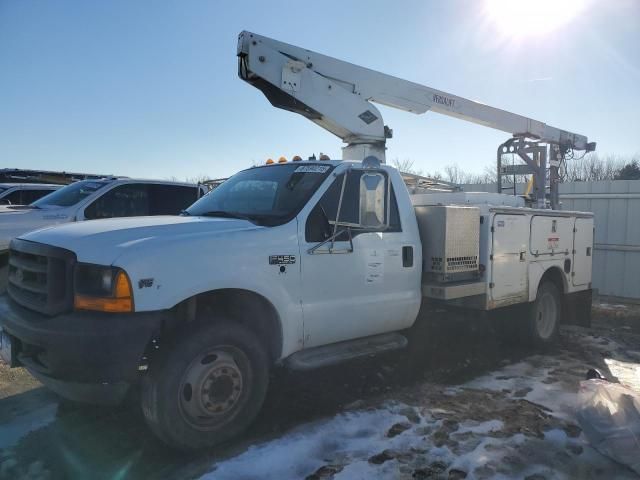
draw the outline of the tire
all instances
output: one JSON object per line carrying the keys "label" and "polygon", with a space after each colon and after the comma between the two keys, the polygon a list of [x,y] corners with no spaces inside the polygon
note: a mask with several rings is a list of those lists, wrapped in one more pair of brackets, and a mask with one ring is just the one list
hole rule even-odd
{"label": "tire", "polygon": [[190,450],[211,447],[229,440],[243,432],[252,422],[260,410],[267,392],[269,373],[269,360],[265,347],[251,331],[241,325],[226,321],[191,328],[166,347],[152,363],[142,382],[141,395],[142,410],[147,423],[158,437],[171,447],[183,450]]}
{"label": "tire", "polygon": [[532,344],[537,347],[545,347],[551,345],[557,340],[559,333],[559,326],[562,315],[561,307],[562,309],[561,295],[555,284],[549,281],[544,281],[538,288],[536,299],[529,307],[528,323],[529,337]]}

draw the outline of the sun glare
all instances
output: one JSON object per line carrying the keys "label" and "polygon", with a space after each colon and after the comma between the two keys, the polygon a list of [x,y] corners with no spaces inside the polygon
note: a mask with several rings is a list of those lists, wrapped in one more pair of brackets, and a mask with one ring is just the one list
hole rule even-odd
{"label": "sun glare", "polygon": [[499,34],[513,38],[542,37],[558,30],[567,25],[585,9],[587,0],[485,0],[485,14],[487,19],[496,29]]}

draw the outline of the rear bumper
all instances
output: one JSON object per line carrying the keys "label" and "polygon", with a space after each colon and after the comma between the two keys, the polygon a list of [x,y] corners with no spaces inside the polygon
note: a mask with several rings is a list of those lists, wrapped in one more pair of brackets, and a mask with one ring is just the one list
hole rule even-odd
{"label": "rear bumper", "polygon": [[[118,314],[84,311],[76,311],[49,317],[21,307],[5,295],[0,298],[0,326],[12,337],[18,362],[23,365],[38,379],[63,395],[72,398],[53,386],[63,384],[75,385],[90,384],[97,385],[100,392],[105,385],[130,384],[138,380],[138,368],[148,344],[160,331],[167,316],[165,311]],[[73,395],[73,399],[80,400],[77,396]],[[76,389],[82,391],[84,387]]]}

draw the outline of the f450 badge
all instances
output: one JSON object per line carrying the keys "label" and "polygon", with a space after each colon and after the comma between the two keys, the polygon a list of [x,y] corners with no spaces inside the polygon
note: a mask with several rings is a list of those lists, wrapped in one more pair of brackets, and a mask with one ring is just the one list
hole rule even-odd
{"label": "f450 badge", "polygon": [[288,265],[296,263],[296,255],[269,255],[269,265]]}

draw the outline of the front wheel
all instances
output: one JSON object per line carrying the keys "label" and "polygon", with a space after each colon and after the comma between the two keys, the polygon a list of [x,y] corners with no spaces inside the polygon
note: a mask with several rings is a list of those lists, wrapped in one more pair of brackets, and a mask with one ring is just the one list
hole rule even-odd
{"label": "front wheel", "polygon": [[240,325],[230,322],[217,322],[210,325],[204,325],[185,333],[152,363],[142,385],[141,400],[145,419],[155,433],[168,445],[181,449],[194,449],[210,447],[235,437],[247,428],[259,412],[266,394],[268,382],[268,356],[264,347],[251,331]]}
{"label": "front wheel", "polygon": [[545,281],[539,286],[535,301],[531,304],[528,321],[530,339],[535,346],[543,347],[552,344],[558,337],[561,314],[561,296],[559,291],[555,284],[551,282]]}

